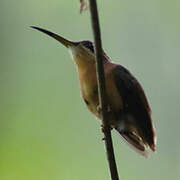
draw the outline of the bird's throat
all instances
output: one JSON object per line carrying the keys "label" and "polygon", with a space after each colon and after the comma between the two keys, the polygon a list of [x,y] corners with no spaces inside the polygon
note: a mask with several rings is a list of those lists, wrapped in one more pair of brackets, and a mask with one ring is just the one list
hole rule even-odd
{"label": "bird's throat", "polygon": [[95,58],[94,54],[91,53],[82,47],[80,46],[74,46],[76,47],[71,47],[69,48],[71,56],[73,60],[77,66],[80,71],[82,71],[88,69],[89,69],[89,67],[95,64]]}

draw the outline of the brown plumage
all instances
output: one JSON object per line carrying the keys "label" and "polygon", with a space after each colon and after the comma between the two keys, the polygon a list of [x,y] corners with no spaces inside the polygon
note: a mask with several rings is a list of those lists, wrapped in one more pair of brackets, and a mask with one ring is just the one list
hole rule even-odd
{"label": "brown plumage", "polygon": [[[126,142],[135,150],[139,153],[145,156],[149,155],[148,154],[147,149],[149,146],[155,152],[155,134],[151,118],[151,110],[144,92],[140,84],[136,79],[127,69],[120,65],[113,63],[103,51],[103,56],[105,76],[106,90],[107,96],[107,100],[110,113],[113,114],[113,119],[110,120],[110,124],[112,128],[116,129]],[[83,98],[88,108],[96,117],[100,119],[98,108],[99,106],[96,73],[95,58],[93,45],[90,41],[86,41],[74,42],[67,40],[58,35],[43,29],[36,27],[32,27],[38,30],[45,33],[54,38],[60,42],[69,49],[77,68],[81,92]]]}

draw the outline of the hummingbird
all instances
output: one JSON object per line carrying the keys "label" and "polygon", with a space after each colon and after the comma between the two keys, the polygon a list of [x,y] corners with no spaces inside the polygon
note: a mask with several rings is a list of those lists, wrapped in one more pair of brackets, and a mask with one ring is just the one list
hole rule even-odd
{"label": "hummingbird", "polygon": [[[156,138],[152,120],[151,115],[151,109],[144,91],[142,87],[136,78],[126,68],[121,65],[114,63],[106,54],[103,49],[102,55],[103,57],[103,64],[105,76],[106,98],[107,98],[108,110],[113,114],[113,118],[111,118],[108,122],[111,128],[116,130],[127,143],[138,153],[146,157],[148,156],[148,149],[155,151],[156,142]],[[84,101],[87,107],[97,118],[101,120],[99,108],[98,89],[96,73],[95,52],[94,46],[92,42],[88,40],[80,41],[76,42],[68,40],[54,33],[44,29],[34,26],[30,26],[33,28],[50,36],[58,41],[67,48],[68,48],[77,68],[78,75],[80,86],[81,94]]]}

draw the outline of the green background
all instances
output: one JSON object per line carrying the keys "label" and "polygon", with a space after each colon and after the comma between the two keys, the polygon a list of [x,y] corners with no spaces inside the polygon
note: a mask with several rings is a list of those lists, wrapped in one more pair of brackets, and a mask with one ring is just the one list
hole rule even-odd
{"label": "green background", "polygon": [[[77,40],[92,39],[92,34],[88,10],[80,16],[79,11],[79,1],[55,0],[0,0],[0,121],[0,180],[109,180],[109,175],[104,146],[101,140],[103,136],[100,130],[100,123],[90,113],[86,108],[80,96],[76,68],[69,55],[67,49],[57,42],[41,33],[28,27],[32,25],[43,27],[70,39]],[[116,62],[126,66],[137,78],[144,88],[150,103],[157,136],[157,153],[152,153],[150,158],[146,159],[133,151],[124,143],[117,133],[113,131],[113,136],[116,158],[121,180],[180,180],[180,135],[179,131],[180,121],[180,82],[179,78],[180,56],[180,0],[169,1],[165,0],[125,0],[115,1],[103,0],[98,1],[103,42],[103,46],[108,55]]]}

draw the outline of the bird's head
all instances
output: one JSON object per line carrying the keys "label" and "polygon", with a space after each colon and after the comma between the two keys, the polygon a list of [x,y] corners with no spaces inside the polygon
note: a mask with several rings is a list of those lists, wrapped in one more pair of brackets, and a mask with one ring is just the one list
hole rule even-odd
{"label": "bird's head", "polygon": [[76,42],[70,41],[56,34],[44,29],[38,27],[32,26],[31,27],[44,33],[50,36],[58,41],[62,44],[69,49],[73,59],[77,65],[83,65],[89,63],[95,63],[95,60],[94,47],[92,42],[87,40],[88,41],[82,41]]}

